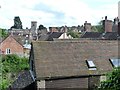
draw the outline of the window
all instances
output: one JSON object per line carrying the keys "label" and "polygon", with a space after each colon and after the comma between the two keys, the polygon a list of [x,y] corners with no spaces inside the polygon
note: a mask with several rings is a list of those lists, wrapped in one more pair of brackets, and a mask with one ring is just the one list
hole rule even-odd
{"label": "window", "polygon": [[88,66],[89,70],[96,70],[96,67],[92,60],[86,60],[86,62]]}
{"label": "window", "polygon": [[7,48],[6,50],[6,54],[10,54],[11,52],[10,48]]}
{"label": "window", "polygon": [[113,67],[120,67],[120,59],[114,58],[110,59],[109,59]]}

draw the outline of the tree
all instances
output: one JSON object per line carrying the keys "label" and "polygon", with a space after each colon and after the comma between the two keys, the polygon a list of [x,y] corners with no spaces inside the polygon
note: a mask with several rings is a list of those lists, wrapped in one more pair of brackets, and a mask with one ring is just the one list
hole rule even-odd
{"label": "tree", "polygon": [[120,67],[116,68],[115,68],[112,72],[107,74],[106,77],[107,75],[107,80],[103,82],[101,82],[100,86],[100,90],[120,90]]}
{"label": "tree", "polygon": [[72,31],[68,32],[68,35],[70,35],[74,38],[79,38],[80,36],[81,35],[77,32],[73,32]]}
{"label": "tree", "polygon": [[0,87],[1,85],[0,90],[5,90],[16,78],[18,73],[24,70],[28,70],[29,68],[28,58],[22,57],[20,57],[14,54],[10,54],[12,55],[6,55],[1,57],[0,55],[0,65],[2,68],[1,72],[0,73],[0,77],[2,77],[2,80],[0,80]]}
{"label": "tree", "polygon": [[103,26],[102,22],[103,24],[103,21],[101,21],[97,24],[99,25],[92,26],[92,30],[96,32],[100,32],[103,33],[104,31]]}
{"label": "tree", "polygon": [[22,29],[22,23],[19,16],[16,16],[14,19],[14,26],[11,27],[11,30],[13,28],[18,29]]}
{"label": "tree", "polygon": [[46,29],[46,27],[44,27],[44,26],[40,24],[38,30]]}
{"label": "tree", "polygon": [[8,36],[8,31],[7,33],[6,29],[4,29],[0,28],[0,37],[4,38]]}

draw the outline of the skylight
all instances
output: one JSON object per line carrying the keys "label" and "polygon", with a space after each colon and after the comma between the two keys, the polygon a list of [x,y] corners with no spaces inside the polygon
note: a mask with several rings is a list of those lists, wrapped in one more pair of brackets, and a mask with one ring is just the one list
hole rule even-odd
{"label": "skylight", "polygon": [[120,67],[120,59],[114,58],[116,59],[110,59],[110,61],[114,67]]}
{"label": "skylight", "polygon": [[86,61],[88,66],[89,70],[96,70],[96,67],[93,61],[92,60],[88,60]]}

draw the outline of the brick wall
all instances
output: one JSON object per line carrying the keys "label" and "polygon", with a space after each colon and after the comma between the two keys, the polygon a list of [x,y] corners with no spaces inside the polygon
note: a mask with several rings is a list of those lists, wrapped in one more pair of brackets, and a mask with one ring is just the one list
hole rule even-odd
{"label": "brick wall", "polygon": [[24,54],[23,50],[23,46],[16,41],[12,36],[7,37],[1,44],[1,48],[0,46],[1,51],[3,51],[5,55],[6,53],[6,49],[9,48],[10,50],[10,54],[16,54],[20,56],[23,56]]}

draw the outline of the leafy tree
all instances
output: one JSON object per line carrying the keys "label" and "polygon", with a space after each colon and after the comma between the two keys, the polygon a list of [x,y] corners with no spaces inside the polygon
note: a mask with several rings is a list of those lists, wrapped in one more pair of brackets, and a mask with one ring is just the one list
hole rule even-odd
{"label": "leafy tree", "polygon": [[38,30],[46,29],[46,27],[44,27],[44,26],[40,24]]}
{"label": "leafy tree", "polygon": [[107,74],[107,80],[103,82],[101,82],[100,86],[100,90],[120,90],[120,67],[116,68],[112,71],[112,72]]}
{"label": "leafy tree", "polygon": [[80,36],[81,35],[77,32],[73,32],[72,31],[68,32],[68,35],[70,35],[74,38],[79,38]]}
{"label": "leafy tree", "polygon": [[97,24],[99,25],[92,26],[92,30],[96,32],[100,32],[103,33],[104,31],[103,26],[102,22],[103,24],[103,21],[101,21]]}
{"label": "leafy tree", "polygon": [[11,27],[11,30],[13,28],[18,29],[22,29],[22,23],[19,16],[16,16],[14,19],[14,26]]}
{"label": "leafy tree", "polygon": [[4,38],[8,36],[8,31],[7,33],[6,29],[4,29],[0,28],[0,37]]}
{"label": "leafy tree", "polygon": [[12,55],[6,55],[1,57],[0,55],[1,60],[0,58],[0,60],[1,64],[0,64],[2,68],[0,75],[1,78],[2,76],[2,80],[0,80],[0,87],[1,85],[0,89],[1,90],[1,89],[4,90],[15,80],[15,78],[19,72],[23,71],[24,70],[28,70],[29,68],[28,58],[22,57],[20,57],[14,54],[10,54]]}

